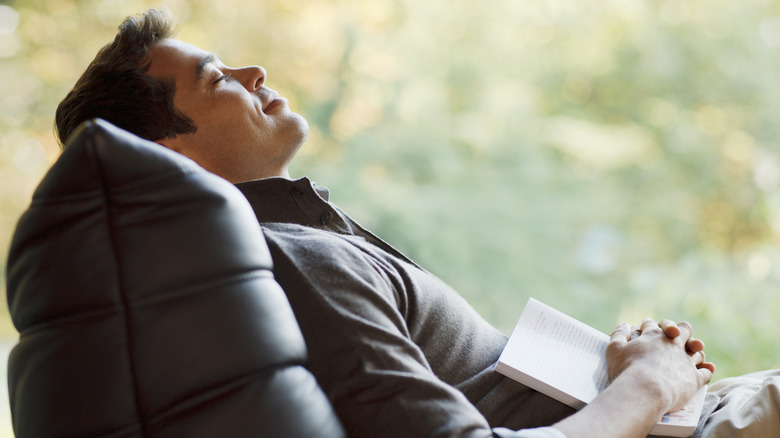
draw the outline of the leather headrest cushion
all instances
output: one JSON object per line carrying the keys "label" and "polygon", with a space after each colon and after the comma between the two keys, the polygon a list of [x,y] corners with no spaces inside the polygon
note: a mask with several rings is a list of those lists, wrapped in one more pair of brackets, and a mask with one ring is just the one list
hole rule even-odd
{"label": "leather headrest cushion", "polygon": [[31,204],[18,223],[9,254],[7,285],[9,309],[21,339],[9,358],[9,388],[16,432],[28,436],[50,436],[47,431],[68,430],[71,435],[95,435],[109,431],[162,427],[187,406],[203,405],[210,397],[218,397],[221,389],[235,391],[235,384],[275,364],[304,363],[305,345],[286,297],[272,278],[270,256],[255,215],[243,195],[232,184],[200,168],[196,163],[159,145],[141,139],[100,120],[87,122],[68,142],[68,146],[35,191]]}

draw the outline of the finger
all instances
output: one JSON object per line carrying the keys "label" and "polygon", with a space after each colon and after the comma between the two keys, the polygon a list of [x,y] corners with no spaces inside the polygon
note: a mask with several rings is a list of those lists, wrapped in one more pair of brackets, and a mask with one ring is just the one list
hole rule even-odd
{"label": "finger", "polygon": [[710,381],[715,370],[715,365],[710,362],[706,362],[705,357],[705,353],[702,351],[693,354],[691,357],[694,361],[697,372],[702,384],[706,384]]}
{"label": "finger", "polygon": [[620,322],[616,328],[610,336],[609,344],[616,344],[618,345],[627,343],[631,339],[632,335],[632,331],[630,326],[625,322]]}
{"label": "finger", "polygon": [[705,347],[704,342],[696,338],[690,337],[686,343],[686,350],[690,353],[703,352]]}
{"label": "finger", "polygon": [[641,326],[639,325],[634,325],[632,326],[631,327],[631,336],[630,340],[633,340],[637,338],[641,335]]}
{"label": "finger", "polygon": [[682,322],[677,323],[677,325],[680,330],[680,337],[681,337],[686,340],[692,336],[693,329],[691,325],[691,324],[686,321],[682,321]]}
{"label": "finger", "polygon": [[675,343],[682,346],[690,353],[692,353],[703,350],[703,342],[700,346],[697,342],[693,342],[689,347],[688,342],[693,338],[691,337],[693,329],[691,325],[687,321],[677,322],[677,326],[680,331],[680,335],[673,339]]}
{"label": "finger", "polygon": [[697,364],[697,369],[705,369],[709,370],[710,374],[714,373],[716,369],[716,366],[711,362],[704,362],[698,365]]}
{"label": "finger", "polygon": [[678,337],[682,333],[675,322],[668,319],[664,319],[658,323],[659,327],[663,330],[667,337],[672,338]]}
{"label": "finger", "polygon": [[699,352],[692,353],[690,356],[693,362],[697,367],[701,364],[705,362],[705,357],[706,359],[705,353],[702,351],[697,351]]}
{"label": "finger", "polygon": [[703,366],[697,369],[697,373],[700,379],[700,382],[702,385],[710,382],[714,371],[714,367],[711,363],[707,363],[708,365],[712,365],[712,369],[706,366]]}
{"label": "finger", "polygon": [[641,332],[643,333],[651,331],[655,332],[656,331],[661,331],[660,327],[658,325],[653,319],[649,318],[645,318],[642,323],[640,327]]}
{"label": "finger", "polygon": [[715,373],[715,367],[714,363],[706,361],[706,356],[703,351],[699,351],[690,356],[693,359],[697,369],[701,369],[704,368],[708,369],[711,373]]}

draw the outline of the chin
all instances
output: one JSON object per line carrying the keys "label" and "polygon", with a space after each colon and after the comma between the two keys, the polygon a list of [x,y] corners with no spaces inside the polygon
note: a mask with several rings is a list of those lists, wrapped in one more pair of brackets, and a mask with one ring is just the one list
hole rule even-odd
{"label": "chin", "polygon": [[294,112],[293,114],[297,120],[298,127],[297,131],[299,135],[299,147],[304,143],[308,136],[309,132],[309,125],[306,119],[298,114]]}
{"label": "chin", "polygon": [[297,117],[302,133],[303,131],[304,139],[308,136],[309,129],[309,125],[306,119],[302,116],[296,113],[292,113]]}

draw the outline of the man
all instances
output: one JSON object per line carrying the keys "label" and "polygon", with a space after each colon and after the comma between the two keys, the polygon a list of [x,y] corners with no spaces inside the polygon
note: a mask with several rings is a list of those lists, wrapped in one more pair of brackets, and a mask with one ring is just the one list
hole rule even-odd
{"label": "man", "polygon": [[253,206],[273,256],[277,280],[286,291],[310,350],[310,368],[331,400],[351,436],[643,437],[663,413],[681,407],[700,386],[710,381],[714,366],[705,361],[703,346],[687,323],[645,320],[635,331],[623,322],[612,335],[607,353],[611,384],[598,398],[579,412],[491,371],[507,339],[483,320],[454,291],[362,227],[328,201],[328,191],[305,179],[289,180],[288,166],[307,136],[308,126],[304,119],[291,111],[287,101],[265,85],[268,72],[257,66],[230,69],[214,54],[173,38],[168,17],[154,10],[125,20],[114,42],[104,47],[56,111],[58,137],[64,142],[78,123],[96,116],[191,158],[206,169],[236,184]]}

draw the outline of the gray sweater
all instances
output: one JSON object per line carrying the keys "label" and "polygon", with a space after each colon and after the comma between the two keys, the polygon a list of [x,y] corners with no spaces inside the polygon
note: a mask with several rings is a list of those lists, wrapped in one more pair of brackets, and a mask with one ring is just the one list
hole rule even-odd
{"label": "gray sweater", "polygon": [[456,292],[383,241],[361,227],[328,200],[329,192],[304,178],[296,181],[273,178],[236,185],[253,206],[273,256],[275,277],[287,294],[309,348],[309,367],[329,397],[351,436],[390,437],[440,436],[445,437],[562,437],[557,430],[545,427],[574,412],[571,408],[494,372],[493,368],[506,342],[506,337],[481,318]]}

